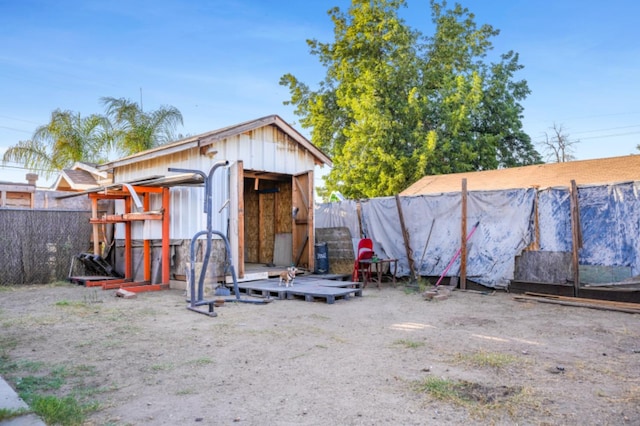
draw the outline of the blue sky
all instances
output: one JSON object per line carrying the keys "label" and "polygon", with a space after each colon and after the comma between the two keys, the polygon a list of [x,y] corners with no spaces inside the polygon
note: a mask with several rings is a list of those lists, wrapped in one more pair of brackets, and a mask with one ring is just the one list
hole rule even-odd
{"label": "blue sky", "polygon": [[[104,96],[141,100],[148,111],[165,104],[177,107],[184,116],[183,134],[196,134],[275,113],[300,129],[292,108],[281,103],[289,97],[286,89],[278,84],[281,75],[291,73],[312,87],[324,77],[324,69],[308,51],[305,39],[313,38],[327,42],[333,41],[333,26],[326,12],[335,5],[347,11],[349,0],[306,1],[216,0],[171,1],[167,0],[0,0],[0,154],[9,146],[29,138],[37,126],[47,123],[54,108],[67,109],[86,115],[105,112],[98,99]],[[501,31],[493,40],[495,56],[514,49],[525,68],[515,77],[527,80],[532,92],[524,103],[524,130],[537,142],[554,123],[562,125],[571,138],[580,140],[575,152],[578,160],[640,153],[635,147],[640,143],[640,2],[623,0],[609,2],[504,0],[480,1],[464,0],[459,2],[476,15],[476,24],[490,24]],[[407,0],[408,7],[400,12],[409,25],[425,34],[433,34],[428,0]],[[0,181],[24,181],[25,170],[0,167]]]}

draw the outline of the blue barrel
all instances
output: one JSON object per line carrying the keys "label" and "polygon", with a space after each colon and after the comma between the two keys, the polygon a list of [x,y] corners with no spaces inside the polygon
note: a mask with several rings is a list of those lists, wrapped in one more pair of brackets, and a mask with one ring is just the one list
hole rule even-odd
{"label": "blue barrel", "polygon": [[324,242],[314,244],[315,252],[315,263],[314,274],[328,274],[329,270],[329,263],[327,243]]}

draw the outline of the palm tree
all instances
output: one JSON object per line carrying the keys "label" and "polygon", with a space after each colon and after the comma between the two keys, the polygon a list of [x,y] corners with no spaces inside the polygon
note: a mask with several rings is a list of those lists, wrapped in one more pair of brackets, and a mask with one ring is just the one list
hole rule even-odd
{"label": "palm tree", "polygon": [[174,134],[175,129],[178,124],[183,125],[183,117],[179,110],[171,106],[162,106],[157,110],[146,113],[137,103],[123,98],[104,97],[100,99],[107,109],[106,113],[115,128],[114,135],[116,148],[122,155],[129,155],[146,150],[170,141],[170,135]]}
{"label": "palm tree", "polygon": [[99,163],[106,160],[111,141],[109,121],[105,117],[94,114],[83,118],[80,114],[65,110],[56,109],[52,112],[50,122],[37,128],[31,140],[22,141],[6,150],[3,156],[3,163],[12,162],[23,164],[25,168],[40,172],[46,179],[62,169],[70,167],[77,161]]}

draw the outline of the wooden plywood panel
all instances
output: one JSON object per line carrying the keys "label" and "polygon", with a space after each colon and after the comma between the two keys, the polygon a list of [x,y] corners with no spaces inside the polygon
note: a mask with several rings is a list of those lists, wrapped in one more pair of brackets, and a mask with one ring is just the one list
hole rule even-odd
{"label": "wooden plywood panel", "polygon": [[273,259],[273,251],[275,236],[275,193],[261,193],[259,196],[259,251],[259,259],[260,263],[270,263]]}
{"label": "wooden plywood panel", "polygon": [[252,263],[259,263],[259,243],[259,225],[260,221],[259,214],[259,200],[258,193],[253,190],[253,179],[245,179],[244,188],[244,206],[245,244],[244,248],[245,262]]}
{"label": "wooden plywood panel", "polygon": [[277,186],[280,191],[276,193],[275,220],[275,233],[291,233],[292,229],[292,213],[291,182],[278,182]]}

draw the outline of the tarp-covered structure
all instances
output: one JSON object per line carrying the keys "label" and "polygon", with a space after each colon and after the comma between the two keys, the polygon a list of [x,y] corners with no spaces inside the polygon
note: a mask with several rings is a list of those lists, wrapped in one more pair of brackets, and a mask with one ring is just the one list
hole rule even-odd
{"label": "tarp-covered structure", "polygon": [[[553,187],[544,189],[534,188],[468,192],[466,204],[467,235],[474,231],[467,243],[466,278],[490,288],[507,288],[514,277],[514,259],[526,249],[556,252],[571,252],[573,247],[570,196],[570,187]],[[380,255],[398,259],[398,276],[410,276],[411,270],[400,219],[401,213],[409,241],[410,254],[416,272],[421,276],[441,276],[460,248],[462,239],[462,191],[445,193],[378,198],[356,202],[352,200],[316,205],[316,228],[329,227],[348,227],[355,241],[363,236],[372,238]],[[580,265],[623,266],[630,267],[633,275],[640,275],[640,198],[638,193],[639,181],[604,185],[577,185],[579,221],[583,244],[578,253]],[[460,256],[453,263],[445,276],[459,276]]]}

